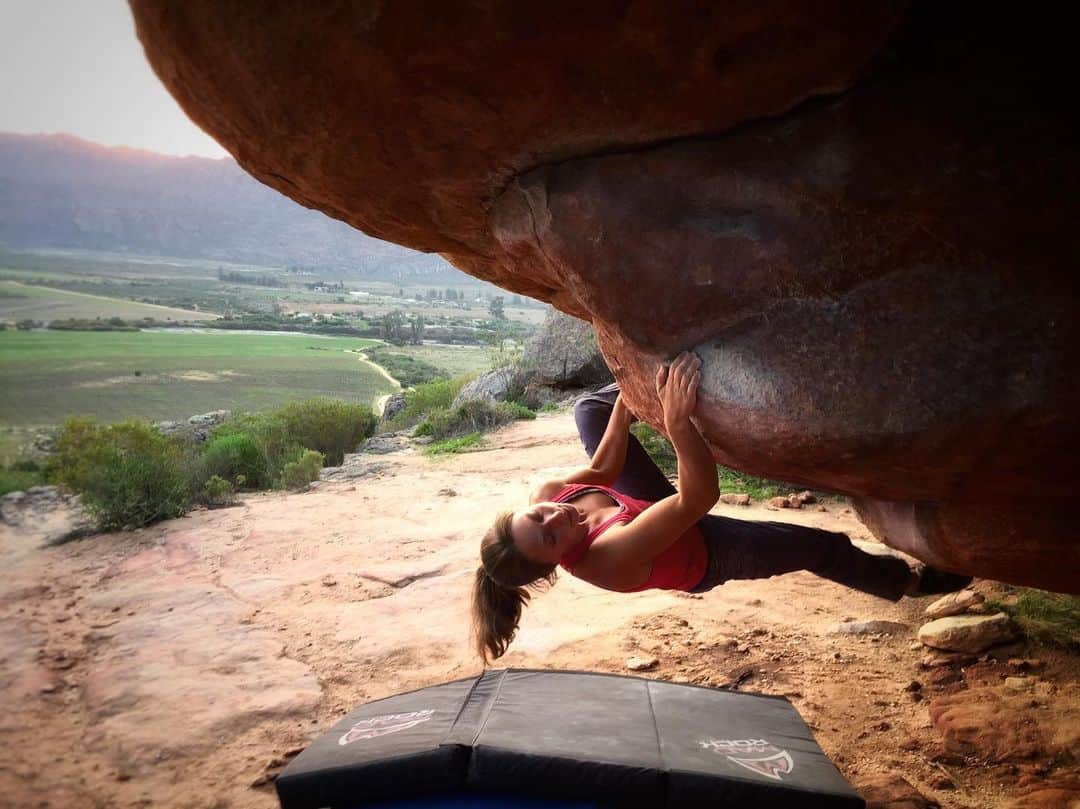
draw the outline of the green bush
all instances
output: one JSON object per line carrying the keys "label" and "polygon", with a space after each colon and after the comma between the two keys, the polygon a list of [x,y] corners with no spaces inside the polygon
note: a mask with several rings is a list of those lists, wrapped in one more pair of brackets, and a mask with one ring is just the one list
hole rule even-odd
{"label": "green bush", "polygon": [[233,503],[233,486],[230,481],[222,478],[215,474],[210,477],[206,482],[202,491],[202,499],[207,505],[214,506],[224,506]]}
{"label": "green bush", "polygon": [[57,440],[57,452],[48,460],[47,477],[54,482],[80,493],[84,504],[95,517],[100,530],[107,531],[138,527],[160,520],[183,515],[189,503],[190,493],[183,447],[177,440],[163,436],[150,424],[134,420],[102,427],[91,418],[77,418],[66,421]]}
{"label": "green bush", "polygon": [[274,413],[283,425],[290,443],[323,453],[327,465],[336,466],[341,465],[345,453],[354,450],[360,442],[373,434],[377,423],[377,418],[370,407],[326,398],[313,398],[287,405]]}
{"label": "green bush", "polygon": [[426,421],[431,425],[429,434],[438,439],[443,439],[475,432],[484,432],[513,421],[515,417],[512,410],[503,403],[494,404],[481,400],[468,400],[455,408],[438,410],[428,414]]}
{"label": "green bush", "polygon": [[535,420],[537,414],[531,409],[517,401],[507,401],[500,404],[515,420]]}
{"label": "green bush", "polygon": [[406,405],[389,423],[390,429],[402,429],[420,422],[433,412],[449,409],[460,390],[472,377],[467,375],[451,379],[439,379],[419,385],[405,393]]}
{"label": "green bush", "polygon": [[267,456],[257,440],[249,432],[237,432],[231,434],[216,436],[208,442],[202,452],[201,461],[200,477],[207,481],[213,477],[221,477],[236,487],[245,486],[254,489],[267,488],[273,480]]}
{"label": "green bush", "polygon": [[[252,477],[253,470],[236,469],[246,477],[249,488],[283,484],[285,464],[295,462],[304,449],[321,452],[329,465],[340,465],[346,452],[352,451],[362,440],[373,434],[377,421],[373,412],[367,407],[329,399],[307,399],[270,412],[239,414],[214,430],[212,445],[228,436],[238,443],[232,449],[249,440],[256,445],[264,462],[259,478]],[[231,477],[209,466],[209,471]],[[246,449],[246,458],[254,458]],[[235,436],[247,436],[241,440]]]}
{"label": "green bush", "polygon": [[317,480],[325,461],[324,455],[317,451],[308,449],[301,452],[296,459],[285,464],[282,473],[282,483],[286,488],[296,490],[307,488],[311,482]]}

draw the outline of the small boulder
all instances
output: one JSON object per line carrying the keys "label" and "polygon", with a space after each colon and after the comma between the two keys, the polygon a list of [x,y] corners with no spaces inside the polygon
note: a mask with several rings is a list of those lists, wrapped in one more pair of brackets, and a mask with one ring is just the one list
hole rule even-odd
{"label": "small boulder", "polygon": [[1018,637],[1018,630],[1007,614],[1001,613],[991,615],[970,615],[941,618],[926,624],[919,629],[918,638],[925,645],[936,649],[977,654],[993,646],[1012,641]]}
{"label": "small boulder", "polygon": [[726,494],[721,494],[719,498],[720,502],[730,505],[749,506],[751,502],[749,495],[736,493],[724,493]]}
{"label": "small boulder", "polygon": [[925,615],[927,619],[934,620],[964,613],[984,602],[984,597],[969,588],[954,593],[950,593],[935,601],[926,608]]}
{"label": "small boulder", "polygon": [[390,421],[403,410],[407,405],[406,393],[400,392],[392,395],[385,402],[381,416],[383,422]]}
{"label": "small boulder", "polygon": [[659,663],[658,659],[654,657],[643,658],[641,657],[631,657],[626,660],[626,668],[632,671],[648,671],[657,667]]}
{"label": "small boulder", "polygon": [[785,496],[775,496],[768,501],[768,505],[774,508],[780,509],[795,508],[801,508],[801,504],[796,500],[794,504],[791,499]]}

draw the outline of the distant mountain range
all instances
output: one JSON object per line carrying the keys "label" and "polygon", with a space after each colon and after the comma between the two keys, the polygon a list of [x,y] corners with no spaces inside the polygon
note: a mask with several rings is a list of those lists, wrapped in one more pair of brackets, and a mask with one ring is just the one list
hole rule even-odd
{"label": "distant mountain range", "polygon": [[0,245],[15,250],[50,248],[97,250],[284,267],[303,267],[347,277],[459,283],[468,278],[438,256],[424,254],[368,236],[317,211],[309,210],[253,179],[231,159],[183,158],[126,148],[106,147],[67,135],[20,135],[0,133]]}

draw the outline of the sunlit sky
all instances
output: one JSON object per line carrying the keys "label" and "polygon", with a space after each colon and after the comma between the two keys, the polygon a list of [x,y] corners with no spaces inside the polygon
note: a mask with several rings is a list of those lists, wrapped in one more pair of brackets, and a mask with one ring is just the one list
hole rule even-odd
{"label": "sunlit sky", "polygon": [[67,133],[102,144],[129,146],[173,155],[225,156],[224,150],[189,120],[152,71],[135,34],[131,11],[124,0],[0,0],[0,132],[31,133]]}

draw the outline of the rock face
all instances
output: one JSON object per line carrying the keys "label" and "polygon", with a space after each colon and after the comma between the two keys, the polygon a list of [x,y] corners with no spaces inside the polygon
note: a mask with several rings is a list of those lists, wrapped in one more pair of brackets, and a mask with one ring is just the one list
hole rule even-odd
{"label": "rock face", "polygon": [[132,0],[137,30],[155,70],[186,111],[260,181],[373,235],[441,255],[468,272],[592,322],[600,348],[635,413],[657,427],[663,423],[652,383],[657,364],[690,347],[705,360],[697,418],[720,463],[758,475],[850,494],[866,523],[884,541],[941,568],[1061,590],[1080,589],[1080,558],[1070,509],[1080,437],[1080,318],[1076,318],[1080,147],[1071,95],[1066,26],[1001,8],[840,0],[827,8],[780,0],[744,5],[646,1],[576,7],[572,15],[514,2],[440,4],[438,8],[369,2],[279,3],[253,14],[245,4],[199,0],[178,4]]}
{"label": "rock face", "polygon": [[1030,679],[1020,688],[1003,685],[974,688],[935,699],[929,706],[930,718],[942,735],[944,747],[948,751],[993,762],[1060,758],[1066,760],[1074,756],[1080,741],[1080,688],[1073,684],[1059,689],[1050,683]]}
{"label": "rock face", "polygon": [[542,325],[526,344],[523,359],[526,366],[535,368],[537,383],[558,387],[595,387],[612,382],[613,378],[598,347],[590,324],[552,309]]}

